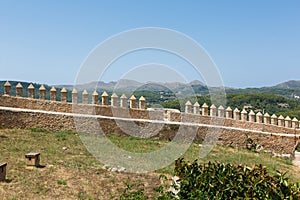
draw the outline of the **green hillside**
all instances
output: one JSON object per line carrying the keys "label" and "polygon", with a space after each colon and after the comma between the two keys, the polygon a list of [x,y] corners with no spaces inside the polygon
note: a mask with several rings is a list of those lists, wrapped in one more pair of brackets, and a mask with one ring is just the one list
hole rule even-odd
{"label": "green hillside", "polygon": [[291,99],[293,99],[293,94],[300,95],[300,87],[298,88],[288,88],[270,87],[263,87],[261,88],[254,88],[236,89],[226,89],[226,94],[271,94],[278,95]]}
{"label": "green hillside", "polygon": [[[265,94],[256,93],[252,94],[227,94],[226,99],[227,103],[226,107],[230,106],[233,109],[237,108],[241,110],[244,108],[248,111],[253,110],[256,112],[261,111],[259,112],[279,115],[281,114],[285,116],[296,117],[300,120],[300,102],[296,100],[289,99],[285,97],[277,95],[271,94]],[[182,111],[184,110],[183,106],[180,107],[180,100],[172,100],[168,101],[162,102],[162,106],[166,108],[173,108],[178,109]],[[201,106],[204,102],[211,106],[211,102],[209,96],[200,96],[196,98]],[[184,102],[189,99],[186,99],[181,101]]]}

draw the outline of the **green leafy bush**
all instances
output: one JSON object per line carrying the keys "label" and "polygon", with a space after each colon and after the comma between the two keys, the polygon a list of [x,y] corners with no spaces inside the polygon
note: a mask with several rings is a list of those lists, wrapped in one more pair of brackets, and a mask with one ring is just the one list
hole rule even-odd
{"label": "green leafy bush", "polygon": [[175,162],[175,173],[180,179],[178,180],[180,185],[179,187],[173,182],[172,187],[180,191],[175,195],[168,189],[172,186],[165,182],[171,181],[165,176],[162,174],[160,178],[163,183],[158,187],[153,189],[156,194],[149,198],[144,192],[144,185],[137,183],[130,183],[129,180],[125,183],[127,187],[122,191],[119,199],[138,199],[142,200],[151,199],[159,200],[196,199],[212,199],[216,200],[225,199],[270,199],[274,200],[287,199],[291,200],[296,199],[300,199],[300,183],[293,183],[283,174],[279,172],[274,176],[267,173],[267,168],[261,165],[254,165],[250,167],[246,165],[234,165],[217,162],[211,162],[204,164],[198,164],[197,159],[192,163],[188,163],[181,159],[180,159]]}
{"label": "green leafy bush", "polygon": [[251,167],[244,165],[233,165],[216,162],[214,163],[210,162],[206,164],[198,164],[196,159],[191,165],[182,159],[178,159],[175,164],[175,174],[180,177],[180,192],[177,194],[180,199],[300,199],[300,184],[291,183],[285,176],[285,174],[278,173],[275,177],[268,174],[266,167],[259,165],[255,165]]}

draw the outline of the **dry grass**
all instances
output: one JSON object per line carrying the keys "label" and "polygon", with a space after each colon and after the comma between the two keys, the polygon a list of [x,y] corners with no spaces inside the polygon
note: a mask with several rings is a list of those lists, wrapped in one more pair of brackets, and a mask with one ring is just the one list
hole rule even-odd
{"label": "dry grass", "polygon": [[[79,138],[75,133],[67,132],[54,133],[41,130],[36,131],[24,130],[12,130],[2,129],[0,132],[0,141],[1,153],[0,162],[8,162],[6,181],[0,183],[0,199],[112,199],[117,198],[125,187],[124,182],[129,181],[133,182],[137,181],[145,184],[146,192],[151,193],[153,188],[158,186],[160,182],[157,174],[129,174],[125,173],[111,172],[102,169],[102,165],[86,151]],[[41,164],[46,166],[42,168],[26,168],[24,155],[30,151],[41,152]],[[62,149],[67,146],[67,150]]]}
{"label": "dry grass", "polygon": [[[103,165],[87,152],[78,135],[73,132],[50,132],[38,129],[27,130],[9,129],[0,129],[0,162],[8,162],[6,182],[0,182],[0,199],[117,199],[125,187],[125,181],[144,183],[146,193],[153,194],[153,188],[160,184],[159,173],[166,173],[171,174],[173,170],[173,165],[160,170],[156,173],[140,174],[135,174],[112,172],[102,169]],[[216,146],[208,155],[205,159],[201,159],[200,162],[204,162],[218,160],[222,162],[239,163],[245,163],[249,165],[256,163],[261,163],[269,168],[271,173],[275,173],[276,170],[287,171],[290,178],[295,181],[300,181],[300,171],[298,167],[291,165],[291,161],[272,157],[267,154],[256,153],[245,150]],[[129,151],[147,152],[152,151],[164,145],[168,141],[145,140],[114,136],[110,138],[116,145]],[[26,168],[24,155],[29,152],[41,152],[41,164],[46,166],[42,168]],[[184,156],[186,160],[193,160],[198,158],[200,148],[199,144],[192,144],[190,148]]]}

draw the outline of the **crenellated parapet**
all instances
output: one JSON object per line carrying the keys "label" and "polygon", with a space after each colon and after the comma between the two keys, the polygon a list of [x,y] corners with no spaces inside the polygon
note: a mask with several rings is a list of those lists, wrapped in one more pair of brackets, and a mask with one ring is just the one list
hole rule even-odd
{"label": "crenellated parapet", "polygon": [[[12,91],[11,84],[7,81],[4,85],[4,94],[0,96],[0,106],[5,107],[19,108],[57,112],[64,112],[68,113],[77,112],[82,112],[82,114],[90,114],[92,113],[96,115],[111,116],[117,115],[119,117],[147,119],[149,114],[146,108],[146,99],[142,96],[137,100],[135,96],[133,95],[128,99],[124,93],[119,97],[115,92],[110,96],[104,91],[101,95],[96,91],[90,92],[86,90],[80,91],[78,92],[75,88],[71,91],[69,91],[65,88],[60,89],[55,87],[47,88],[43,85],[37,87],[32,84],[29,85],[27,89],[28,93],[26,95],[21,83],[17,84],[15,91]],[[12,94],[17,94],[14,96],[10,95]],[[157,117],[162,119],[164,117]]]}
{"label": "crenellated parapet", "polygon": [[166,130],[173,130],[178,125],[198,127],[196,139],[204,139],[203,136],[207,129],[220,133],[219,144],[240,147],[245,147],[248,136],[259,141],[259,145],[270,151],[278,153],[287,153],[292,155],[299,141],[300,132],[298,119],[287,116],[278,116],[270,113],[241,110],[237,108],[204,103],[201,105],[197,102],[186,101],[184,113],[174,109],[150,108],[146,110],[146,100],[143,96],[137,97],[133,95],[128,98],[125,94],[119,94],[113,93],[111,96],[105,91],[101,94],[96,91],[91,92],[86,90],[77,91],[74,87],[73,91],[69,91],[65,88],[46,87],[42,85],[38,88],[34,87],[34,84],[30,84],[27,89],[28,93],[26,95],[23,86],[19,83],[13,92],[10,82],[4,83],[4,94],[0,96],[0,116],[1,126],[9,128],[32,128],[39,127],[54,130],[76,130],[73,116],[80,116],[85,123],[81,125],[92,131],[93,126],[85,126],[89,123],[90,118],[96,119],[104,126],[104,130],[109,134],[117,130],[116,132],[123,132],[118,127],[114,120],[116,118],[122,118],[122,122],[128,123],[134,121],[138,124],[144,123],[164,125],[162,132],[159,137],[165,138]]}
{"label": "crenellated parapet", "polygon": [[[142,110],[146,110],[146,99],[142,96],[137,100],[133,94],[128,100],[125,94],[121,95],[120,100],[116,93],[112,93],[111,97],[104,91],[101,95],[101,100],[99,99],[99,95],[97,91],[90,93],[86,90],[84,90],[79,94],[75,87],[71,92],[71,99],[69,103],[74,104],[83,104],[90,105],[88,104],[96,105],[116,107],[127,108],[127,102],[129,102],[129,108],[133,109]],[[16,88],[15,97],[26,99],[30,99],[47,101],[56,102],[68,103],[68,92],[69,92],[66,88],[62,88],[59,92],[53,85],[48,92],[43,84],[39,88],[35,88],[32,83],[27,87],[28,95],[24,95],[23,87],[21,83],[17,83]],[[4,85],[4,96],[11,96],[11,84],[7,81]],[[35,94],[35,90],[38,90],[38,94],[36,98]],[[78,94],[81,95],[81,101],[79,102]],[[49,99],[47,99],[47,94],[49,91]],[[110,98],[110,104],[108,103]],[[60,96],[60,99],[57,98]]]}
{"label": "crenellated parapet", "polygon": [[[133,95],[128,99],[125,94],[118,96],[115,92],[110,96],[105,91],[100,95],[96,90],[90,93],[86,90],[78,92],[75,88],[71,91],[69,91],[65,88],[58,90],[53,86],[48,92],[43,84],[39,88],[35,88],[33,84],[30,84],[27,89],[28,93],[27,96],[24,92],[22,84],[18,83],[16,86],[15,96],[16,100],[10,100],[7,104],[13,107],[28,108],[38,109],[42,110],[45,109],[48,111],[55,111],[72,112],[72,105],[85,106],[98,106],[99,112],[95,112],[100,115],[112,115],[112,112],[101,112],[104,108],[115,109],[124,109],[139,110],[149,112],[146,108],[146,99],[142,96],[137,98]],[[274,114],[264,113],[259,112],[255,113],[252,109],[249,113],[245,109],[241,110],[237,108],[232,109],[231,107],[226,107],[222,105],[217,106],[213,104],[209,106],[206,102],[201,105],[197,102],[193,104],[188,100],[185,105],[185,111],[182,113],[175,112],[170,109],[165,109],[164,114],[167,118],[168,121],[180,121],[181,115],[189,115],[189,120],[192,122],[210,123],[208,119],[215,119],[220,118],[228,121],[224,126],[248,127],[256,130],[260,126],[265,128],[272,127],[291,129],[299,129],[299,122],[297,118],[292,119],[288,116],[278,116]],[[4,85],[4,92],[3,99],[12,95],[11,84],[7,81]],[[55,102],[56,104],[50,108],[44,107],[43,101]],[[147,113],[140,118],[146,118]],[[23,101],[20,99],[26,99],[29,101]],[[13,101],[19,101],[15,105]],[[139,115],[135,114],[136,118],[139,118]],[[5,106],[4,104],[2,105],[0,100],[0,106]]]}
{"label": "crenellated parapet", "polygon": [[[237,122],[250,122],[250,123],[270,125],[287,128],[294,129],[299,129],[299,121],[296,117],[292,119],[288,116],[285,117],[281,115],[278,118],[275,114],[271,115],[268,113],[261,113],[260,111],[256,113],[252,110],[248,113],[244,108],[241,112],[238,108],[235,108],[234,110],[230,107],[225,108],[221,105],[217,108],[213,103],[210,107],[205,103],[201,106],[201,110],[199,104],[197,101],[194,105],[189,101],[187,101],[185,105],[185,111],[184,113],[188,114],[192,114],[196,116],[201,115],[199,116],[207,117],[205,116],[213,117],[224,118],[236,121]],[[177,122],[178,120],[178,112],[177,115]]]}

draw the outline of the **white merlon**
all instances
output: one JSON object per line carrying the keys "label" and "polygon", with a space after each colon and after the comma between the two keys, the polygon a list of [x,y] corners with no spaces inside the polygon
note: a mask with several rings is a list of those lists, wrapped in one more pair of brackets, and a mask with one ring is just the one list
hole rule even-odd
{"label": "white merlon", "polygon": [[244,108],[241,112],[241,120],[243,121],[247,121],[247,118],[248,114],[246,110]]}
{"label": "white merlon", "polygon": [[32,83],[28,86],[27,90],[28,88],[28,98],[34,99],[35,93],[35,89]]}
{"label": "white merlon", "polygon": [[292,128],[296,129],[299,128],[299,123],[298,119],[294,117],[292,121]]}
{"label": "white merlon", "polygon": [[201,108],[202,108],[202,116],[208,116],[208,105],[205,103],[204,103]]}
{"label": "white merlon", "polygon": [[136,97],[133,95],[132,95],[129,100],[130,102],[130,108],[135,109],[137,108],[136,103]]}
{"label": "white merlon", "polygon": [[192,111],[192,105],[190,101],[187,101],[185,104],[185,113],[191,113]]}
{"label": "white merlon", "polygon": [[274,113],[271,117],[271,124],[273,125],[277,125],[277,118],[278,118]]}
{"label": "white merlon", "polygon": [[264,116],[264,123],[266,124],[270,124],[270,115],[267,113],[265,113]]}
{"label": "white merlon", "polygon": [[216,117],[217,115],[217,109],[215,105],[213,103],[210,107],[210,116],[212,117]]}
{"label": "white merlon", "polygon": [[284,125],[284,118],[281,114],[278,118],[278,126],[283,127]]}
{"label": "white merlon", "polygon": [[120,98],[120,107],[127,108],[127,98],[125,94],[122,94]]}
{"label": "white merlon", "polygon": [[92,104],[98,104],[99,95],[97,91],[95,90],[92,94]]}
{"label": "white merlon", "polygon": [[41,85],[39,89],[39,93],[40,93],[39,97],[41,100],[45,100],[46,98],[46,87],[45,89],[44,85]]}
{"label": "white merlon", "polygon": [[256,122],[258,123],[262,123],[262,118],[263,116],[261,112],[258,112],[256,115]]}
{"label": "white merlon", "polygon": [[146,109],[146,100],[142,95],[139,99],[139,109],[143,109],[142,110]]}
{"label": "white merlon", "polygon": [[291,118],[288,116],[287,116],[284,121],[286,122],[284,122],[285,124],[286,129],[287,128],[291,128]]}
{"label": "white merlon", "polygon": [[84,90],[82,93],[82,103],[84,104],[88,104],[88,94],[87,90]]}
{"label": "white merlon", "polygon": [[118,106],[118,95],[115,93],[113,93],[111,97],[111,106],[116,107]]}
{"label": "white merlon", "polygon": [[230,118],[232,118],[232,111],[231,107],[227,107],[226,112],[226,118],[232,119]]}
{"label": "white merlon", "polygon": [[249,121],[251,122],[255,122],[255,114],[253,110],[252,109],[249,113]]}
{"label": "white merlon", "polygon": [[72,103],[77,104],[78,102],[78,93],[76,89],[74,88],[72,91]]}
{"label": "white merlon", "polygon": [[224,108],[221,104],[218,108],[218,117],[219,117],[223,118],[224,116]]}
{"label": "white merlon", "polygon": [[67,102],[67,90],[64,88],[62,88],[61,93],[61,101],[63,102]]}
{"label": "white merlon", "polygon": [[22,87],[21,83],[18,83],[16,86],[16,97],[23,97],[23,85]]}
{"label": "white merlon", "polygon": [[237,108],[235,108],[233,112],[234,116],[233,115],[234,120],[240,120],[240,110]]}
{"label": "white merlon", "polygon": [[107,95],[106,91],[104,91],[101,96],[102,98],[102,105],[106,105],[107,107],[108,103],[108,93]]}
{"label": "white merlon", "polygon": [[200,104],[198,102],[194,102],[196,103],[193,105],[193,113],[196,114],[200,114]]}

